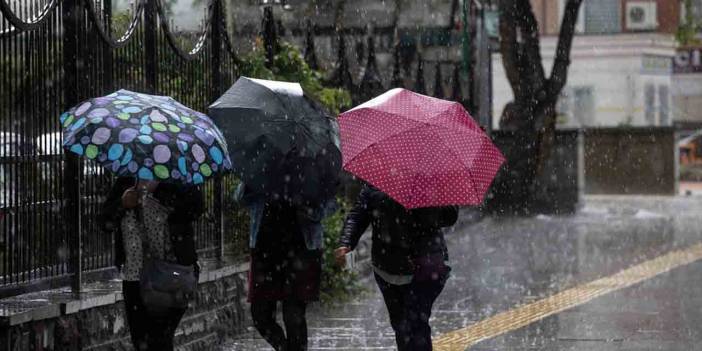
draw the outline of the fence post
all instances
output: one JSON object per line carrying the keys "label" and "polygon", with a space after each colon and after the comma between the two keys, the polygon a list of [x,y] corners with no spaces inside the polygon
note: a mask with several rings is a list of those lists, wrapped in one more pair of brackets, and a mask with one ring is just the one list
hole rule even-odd
{"label": "fence post", "polygon": [[157,0],[145,0],[144,17],[144,34],[145,76],[147,93],[156,94],[158,87],[158,71],[157,40],[159,27],[158,23],[157,4]]}
{"label": "fence post", "polygon": [[275,54],[277,47],[277,36],[275,19],[274,18],[273,7],[269,5],[269,6],[264,7],[264,13],[262,21],[262,30],[264,47],[266,52],[266,56],[265,65],[268,68],[272,68]]}
{"label": "fence post", "polygon": [[222,4],[221,0],[212,0],[211,7],[211,39],[211,64],[212,84],[210,94],[210,102],[214,102],[219,96],[222,90],[221,58],[222,48],[222,23],[223,17]]}
{"label": "fence post", "polygon": [[[212,0],[210,11],[212,11],[211,20],[211,70],[212,85],[210,89],[210,102],[214,102],[220,95],[223,89],[223,82],[221,69],[222,55],[222,25],[223,17],[222,4],[221,0]],[[214,188],[215,192],[214,205],[219,222],[217,227],[219,236],[219,257],[222,258],[225,252],[224,232],[225,232],[225,215],[224,201],[225,191],[223,177],[218,175],[214,181]]]}
{"label": "fence post", "polygon": [[[102,56],[104,65],[103,76],[103,89],[110,93],[114,91],[113,68],[113,52],[111,46],[104,43],[102,46]],[[112,26],[112,0],[103,0],[103,10],[105,27],[111,30]]]}
{"label": "fence post", "polygon": [[[74,294],[80,293],[82,280],[82,245],[81,192],[80,181],[81,163],[79,157],[75,153],[67,152],[65,156],[64,179],[66,231],[69,239],[69,270],[72,274],[71,283],[71,288]],[[64,22],[63,49],[65,87],[64,92],[65,109],[78,103],[80,96],[78,84],[84,62],[84,56],[79,53],[81,49],[81,38],[85,30],[84,10],[80,0],[65,0],[62,9]]]}

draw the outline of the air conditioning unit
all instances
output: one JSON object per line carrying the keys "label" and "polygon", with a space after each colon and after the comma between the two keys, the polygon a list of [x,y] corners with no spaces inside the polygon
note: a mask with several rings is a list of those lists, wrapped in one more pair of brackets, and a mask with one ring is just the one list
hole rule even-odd
{"label": "air conditioning unit", "polygon": [[658,25],[657,18],[657,3],[649,1],[630,1],[626,3],[626,30],[651,30],[656,29]]}

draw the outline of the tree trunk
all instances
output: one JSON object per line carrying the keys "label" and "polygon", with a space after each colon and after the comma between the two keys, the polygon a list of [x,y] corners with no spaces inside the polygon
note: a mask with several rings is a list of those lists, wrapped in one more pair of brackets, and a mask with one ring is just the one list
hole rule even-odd
{"label": "tree trunk", "polygon": [[514,100],[506,105],[500,120],[500,129],[510,134],[504,137],[510,140],[500,145],[507,160],[506,168],[498,176],[487,204],[489,209],[494,212],[505,212],[515,214],[532,214],[537,179],[542,175],[546,161],[550,155],[554,141],[556,124],[555,105],[567,79],[567,72],[570,61],[569,57],[579,9],[583,0],[567,0],[558,41],[554,63],[550,77],[546,77],[541,58],[538,24],[529,1],[521,0],[499,0],[500,19],[500,50],[506,74],[514,95]]}

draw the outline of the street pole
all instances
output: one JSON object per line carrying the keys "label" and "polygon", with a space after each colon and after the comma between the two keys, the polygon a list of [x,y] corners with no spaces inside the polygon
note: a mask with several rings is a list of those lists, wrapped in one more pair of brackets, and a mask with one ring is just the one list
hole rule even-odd
{"label": "street pole", "polygon": [[[259,4],[263,9],[262,29],[263,42],[266,56],[265,65],[268,68],[272,68],[275,55],[278,49],[278,25],[275,20],[273,6],[279,6],[286,11],[292,11],[294,8],[285,0],[259,0]],[[282,24],[279,29],[284,35]]]}
{"label": "street pole", "polygon": [[462,102],[465,107],[479,123],[479,119],[476,113],[476,105],[475,72],[475,68],[473,60],[473,56],[474,52],[473,47],[473,37],[474,33],[472,29],[474,17],[472,0],[463,0],[462,7],[463,26],[462,27],[462,55],[464,75],[467,79],[468,85],[467,95]]}
{"label": "street pole", "polygon": [[490,36],[487,31],[485,20],[485,12],[483,12],[483,23],[485,36],[485,40],[487,40],[488,53],[487,56],[487,75],[488,85],[487,83],[488,95],[487,116],[487,122],[488,122],[486,127],[488,132],[492,132],[493,124],[493,76],[492,53],[492,44]]}
{"label": "street pole", "polygon": [[468,27],[469,13],[470,4],[472,0],[462,0],[462,16],[463,20],[462,33],[462,56],[464,73],[465,77],[469,75],[471,66],[470,57],[470,35]]}

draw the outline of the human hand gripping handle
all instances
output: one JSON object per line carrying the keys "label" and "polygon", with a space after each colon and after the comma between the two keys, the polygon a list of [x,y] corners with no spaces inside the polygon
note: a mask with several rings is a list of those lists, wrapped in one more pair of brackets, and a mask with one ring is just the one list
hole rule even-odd
{"label": "human hand gripping handle", "polygon": [[335,260],[337,265],[341,267],[345,267],[346,265],[346,255],[352,250],[348,247],[343,246],[338,248],[334,251]]}
{"label": "human hand gripping handle", "polygon": [[138,191],[133,187],[131,187],[126,190],[122,195],[121,199],[122,203],[122,206],[126,209],[131,209],[136,207],[139,203],[139,199],[140,195]]}

